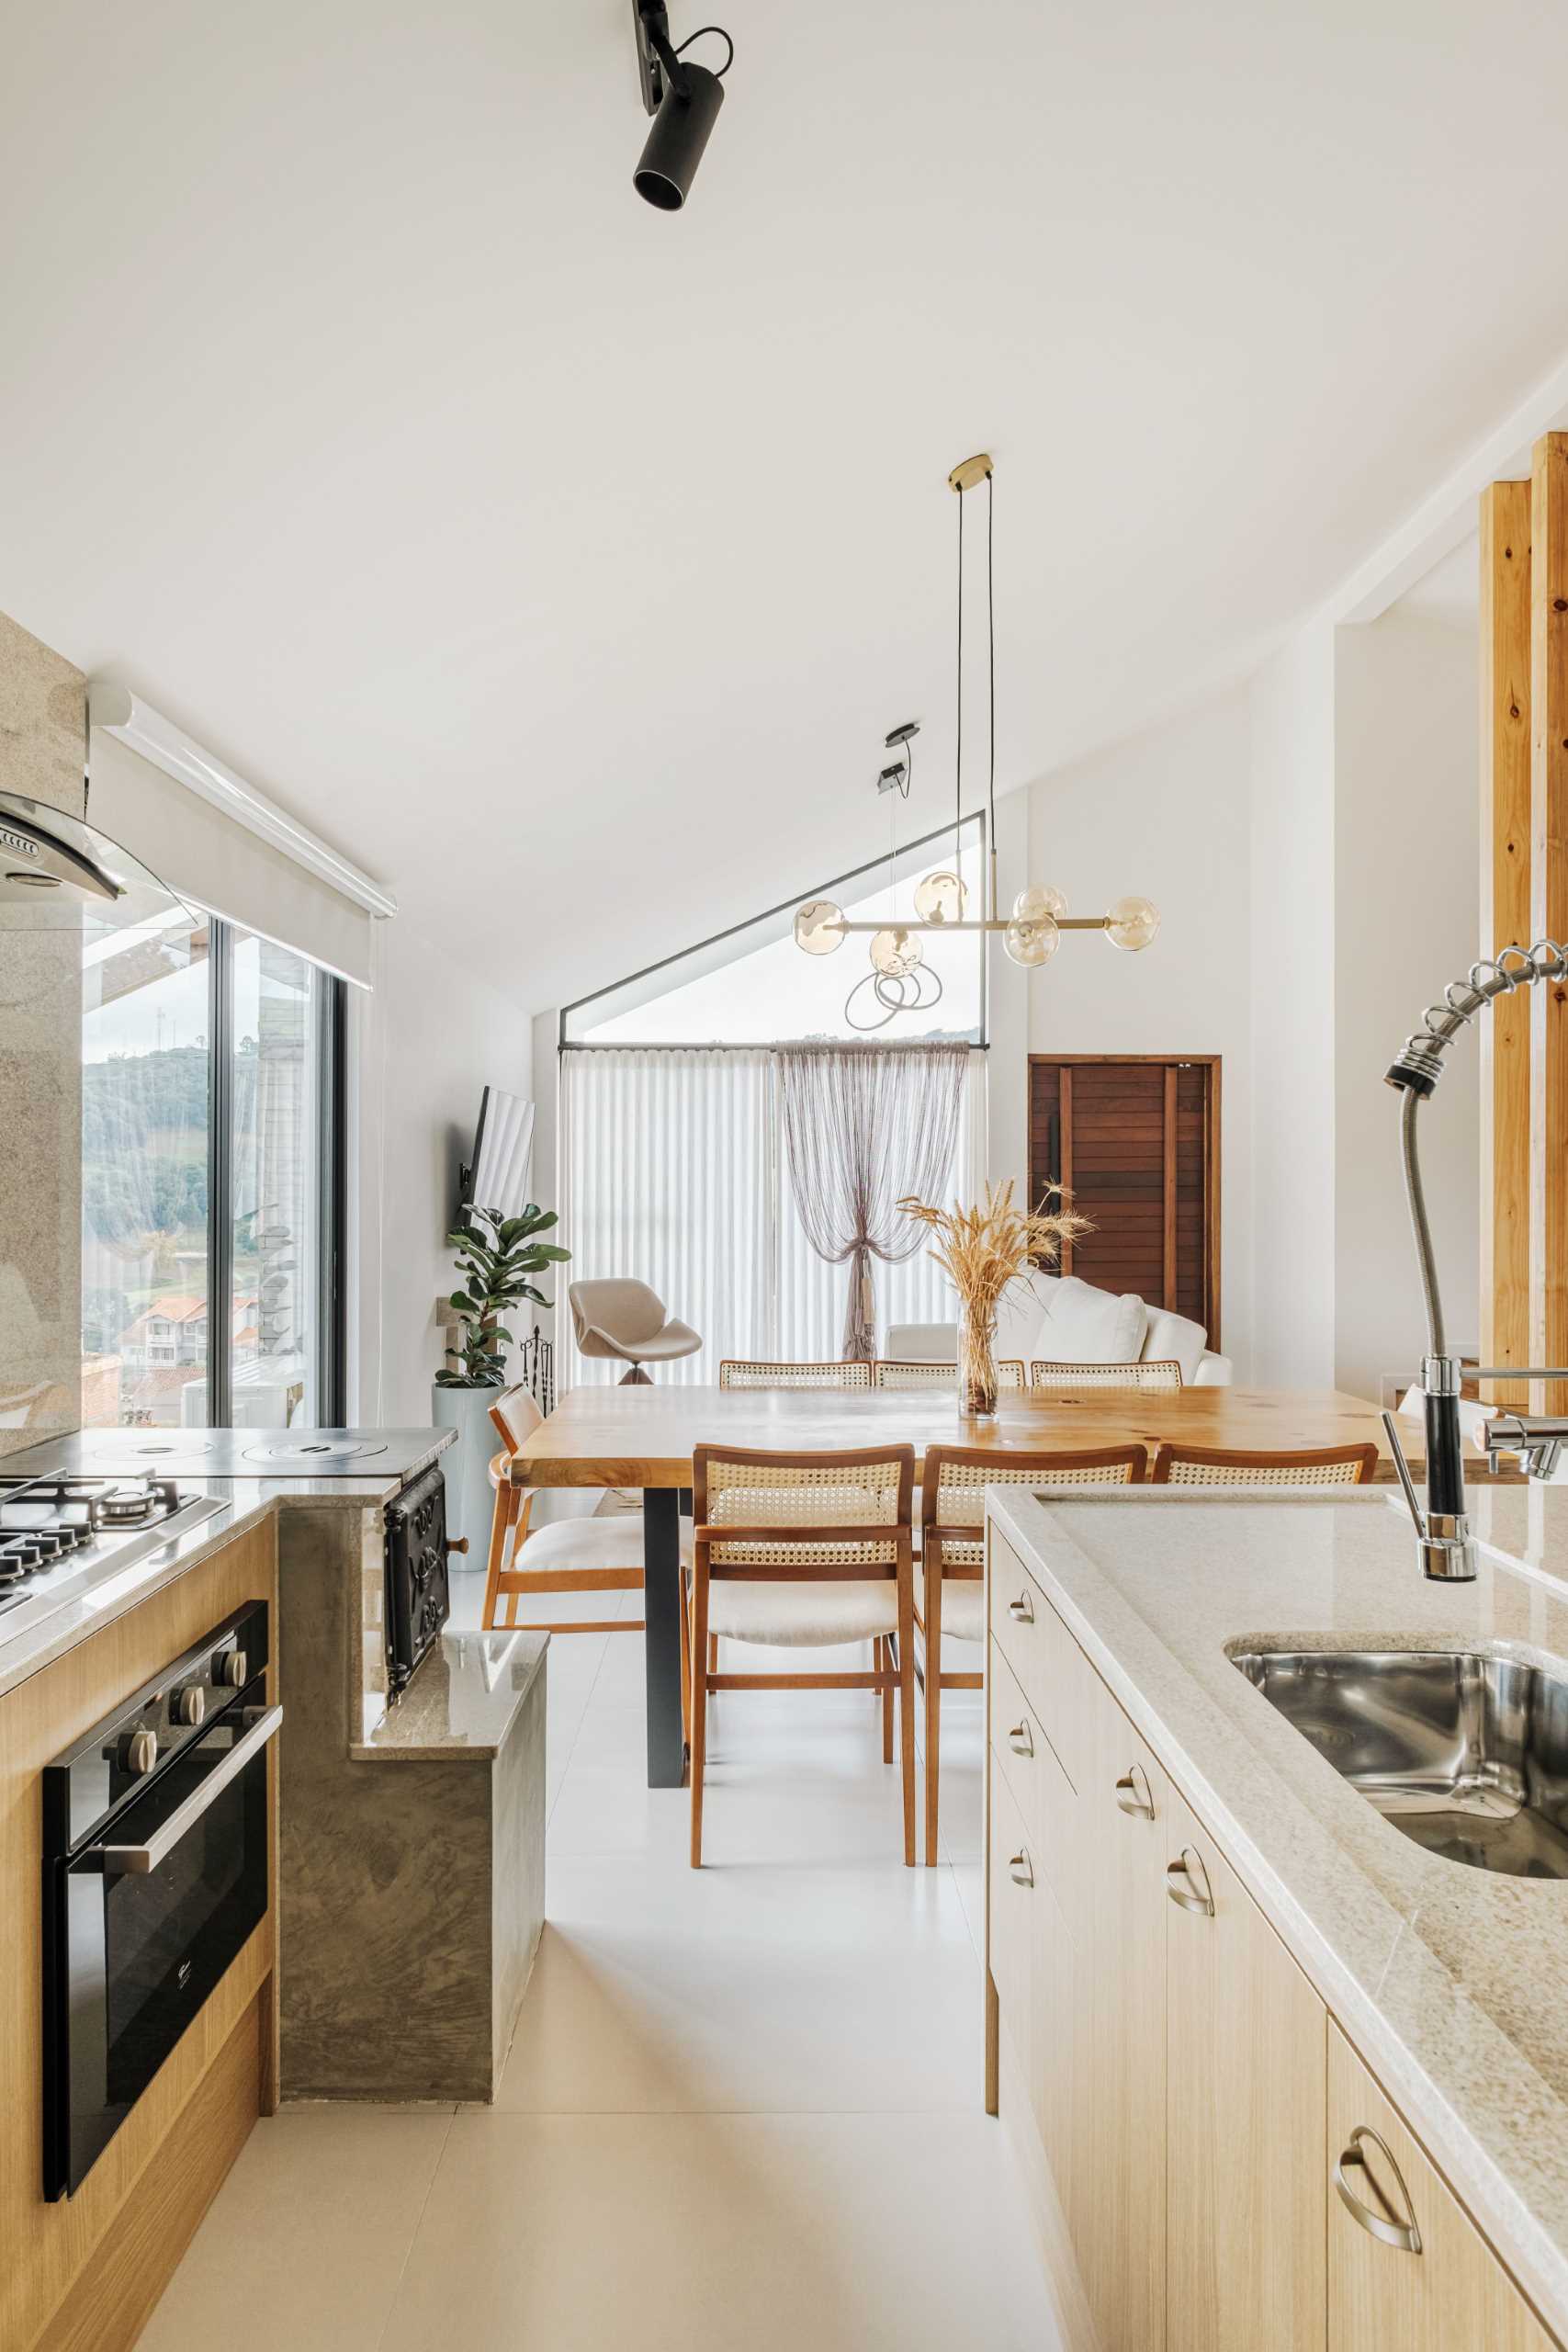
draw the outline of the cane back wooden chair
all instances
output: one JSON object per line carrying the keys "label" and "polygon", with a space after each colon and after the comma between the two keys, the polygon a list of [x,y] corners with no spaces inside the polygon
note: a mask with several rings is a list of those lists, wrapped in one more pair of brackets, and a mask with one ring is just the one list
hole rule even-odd
{"label": "cane back wooden chair", "polygon": [[[878,1389],[905,1390],[957,1389],[959,1374],[956,1363],[931,1360],[879,1358],[874,1368],[874,1384]],[[1026,1386],[1025,1368],[1021,1359],[1001,1359],[996,1364],[999,1390],[1022,1391]]]}
{"label": "cane back wooden chair", "polygon": [[1369,1442],[1335,1448],[1286,1451],[1239,1451],[1206,1449],[1173,1443],[1160,1444],[1155,1459],[1150,1483],[1193,1487],[1290,1487],[1365,1484],[1374,1481],[1379,1455],[1376,1444]]}
{"label": "cane back wooden chair", "polygon": [[865,1389],[872,1385],[872,1367],[868,1363],[834,1361],[805,1362],[725,1359],[720,1363],[718,1385],[723,1389]]}
{"label": "cane back wooden chair", "polygon": [[[506,1391],[490,1407],[490,1417],[503,1444],[489,1464],[494,1500],[482,1626],[489,1631],[514,1625],[519,1599],[553,1593],[642,1590],[644,1586],[642,1512],[620,1510],[608,1516],[573,1517],[529,1532],[536,1489],[513,1482],[510,1463],[544,1418],[530,1393],[519,1385]],[[537,1629],[561,1634],[643,1630],[644,1619],[616,1618],[554,1623]]]}
{"label": "cane back wooden chair", "polygon": [[1030,1367],[1031,1386],[1066,1392],[1086,1390],[1177,1391],[1184,1386],[1179,1361],[1156,1359],[1125,1363],[1083,1363],[1033,1360]]}
{"label": "cane back wooden chair", "polygon": [[[905,1862],[915,1863],[912,1509],[915,1451],[907,1444],[799,1454],[704,1444],[694,1452],[694,1525],[683,1544],[688,1572],[682,1577],[682,1689],[691,1760],[691,1864],[701,1867],[707,1701],[711,1690],[864,1689],[882,1694],[884,1762],[892,1762],[896,1694],[899,1719]],[[871,1671],[716,1673],[708,1666],[708,1641],[715,1633],[739,1644],[778,1648],[819,1648],[868,1641],[874,1645]]]}
{"label": "cane back wooden chair", "polygon": [[940,1790],[941,1691],[944,1689],[981,1689],[984,1671],[949,1671],[941,1664],[944,1636],[984,1644],[984,1489],[988,1486],[1100,1486],[1145,1483],[1148,1456],[1142,1443],[1092,1450],[1019,1452],[943,1445],[928,1446],[925,1456],[920,1512],[923,1570],[920,1619],[924,1647],[923,1683],[925,1752],[925,1856],[928,1866],[937,1863]]}

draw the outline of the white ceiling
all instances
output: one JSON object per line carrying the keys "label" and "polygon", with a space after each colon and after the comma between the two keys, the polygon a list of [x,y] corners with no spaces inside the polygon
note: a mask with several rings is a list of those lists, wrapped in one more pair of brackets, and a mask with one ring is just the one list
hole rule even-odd
{"label": "white ceiling", "polygon": [[659,216],[629,187],[645,125],[634,92],[629,0],[311,0],[243,11],[198,0],[13,10],[0,105],[0,607],[83,665],[120,678],[399,890],[407,913],[534,1007],[582,992],[869,854],[886,826],[870,782],[886,727],[922,715],[920,823],[944,814],[951,740],[953,505],[946,469],[979,447],[998,457],[998,784],[1009,789],[1227,673],[1328,590],[1567,345],[1568,225],[1561,119],[1568,16],[1530,0],[1113,0],[724,1],[739,53],[689,210]]}

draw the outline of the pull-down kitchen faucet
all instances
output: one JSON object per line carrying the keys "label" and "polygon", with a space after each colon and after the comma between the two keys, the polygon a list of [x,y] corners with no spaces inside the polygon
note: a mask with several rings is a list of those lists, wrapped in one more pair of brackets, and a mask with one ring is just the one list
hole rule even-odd
{"label": "pull-down kitchen faucet", "polygon": [[[1496,958],[1473,964],[1465,978],[1446,988],[1442,1005],[1427,1008],[1420,1030],[1407,1039],[1386,1074],[1386,1083],[1403,1091],[1402,1145],[1405,1191],[1425,1298],[1428,1343],[1423,1367],[1427,1464],[1426,1507],[1417,1497],[1392,1413],[1382,1417],[1418,1539],[1418,1555],[1425,1576],[1439,1580],[1470,1580],[1477,1571],[1465,1502],[1459,1406],[1464,1361],[1447,1349],[1438,1285],[1418,1160],[1417,1123],[1421,1103],[1431,1094],[1444,1068],[1443,1056],[1458,1032],[1501,996],[1542,980],[1568,981],[1568,951],[1551,940],[1540,940],[1528,950],[1510,944]],[[1483,1423],[1483,1437],[1490,1465],[1505,1454],[1521,1454],[1529,1476],[1550,1476],[1568,1439],[1568,1419],[1506,1413]],[[1564,1368],[1473,1366],[1480,1377],[1568,1379]]]}

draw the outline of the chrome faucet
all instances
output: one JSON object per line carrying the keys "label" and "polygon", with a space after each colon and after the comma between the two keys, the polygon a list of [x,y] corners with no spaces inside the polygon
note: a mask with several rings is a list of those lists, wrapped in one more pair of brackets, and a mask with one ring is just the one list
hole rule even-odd
{"label": "chrome faucet", "polygon": [[[1386,1083],[1402,1091],[1402,1149],[1406,1196],[1423,1287],[1427,1328],[1427,1351],[1423,1363],[1427,1492],[1424,1505],[1418,1498],[1392,1413],[1382,1415],[1416,1530],[1424,1575],[1437,1580],[1471,1580],[1477,1570],[1465,1501],[1459,1408],[1462,1374],[1470,1368],[1481,1378],[1568,1379],[1562,1368],[1472,1366],[1446,1346],[1439,1290],[1418,1161],[1417,1122],[1420,1104],[1432,1093],[1444,1067],[1443,1056],[1459,1031],[1500,997],[1542,980],[1568,980],[1568,949],[1543,939],[1528,949],[1510,944],[1495,958],[1472,965],[1465,980],[1449,985],[1441,1006],[1428,1007],[1386,1073]],[[1505,1455],[1521,1455],[1529,1476],[1550,1476],[1568,1439],[1568,1419],[1509,1412],[1485,1421],[1482,1435],[1489,1465],[1495,1469]]]}

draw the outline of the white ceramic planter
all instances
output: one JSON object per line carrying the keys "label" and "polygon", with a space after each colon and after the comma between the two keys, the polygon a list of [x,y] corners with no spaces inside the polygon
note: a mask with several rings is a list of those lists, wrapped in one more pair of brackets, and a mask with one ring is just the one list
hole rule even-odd
{"label": "white ceramic planter", "polygon": [[457,1441],[439,1457],[446,1479],[447,1536],[453,1540],[468,1539],[468,1552],[449,1554],[448,1566],[452,1572],[482,1572],[487,1568],[493,1497],[489,1478],[489,1461],[502,1445],[489,1415],[489,1406],[502,1393],[500,1386],[464,1388],[432,1385],[432,1420],[436,1427],[456,1430]]}

